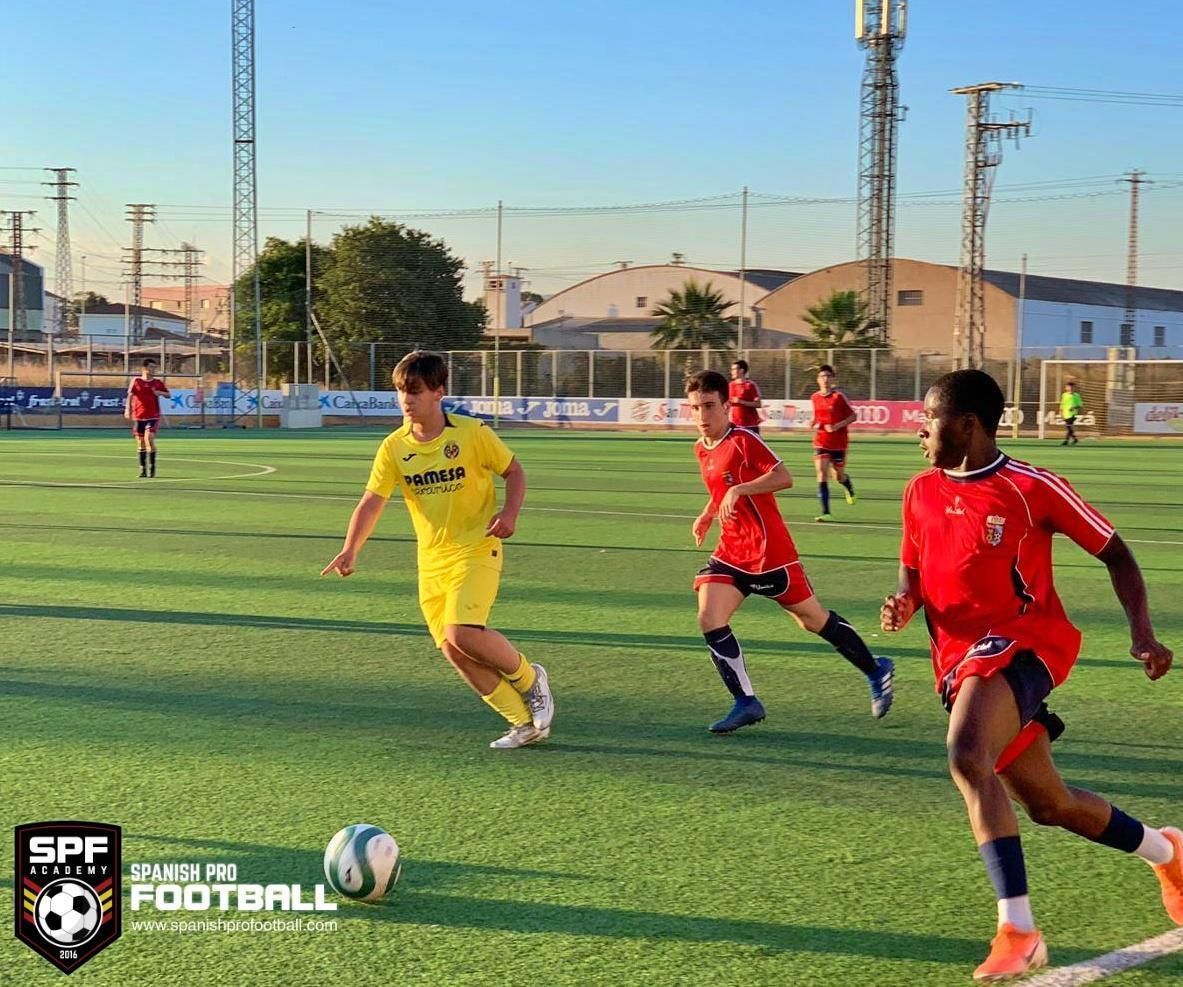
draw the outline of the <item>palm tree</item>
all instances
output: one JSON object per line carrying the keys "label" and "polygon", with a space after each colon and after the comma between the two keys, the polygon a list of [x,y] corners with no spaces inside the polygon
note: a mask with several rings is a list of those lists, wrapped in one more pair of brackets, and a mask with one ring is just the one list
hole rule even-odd
{"label": "palm tree", "polygon": [[879,322],[868,318],[867,304],[855,290],[836,290],[828,297],[806,310],[804,319],[812,329],[812,338],[797,345],[809,348],[870,347],[883,345],[878,332]]}
{"label": "palm tree", "polygon": [[710,282],[700,286],[692,277],[686,281],[680,290],[671,290],[668,297],[653,310],[652,315],[662,317],[663,321],[650,335],[655,348],[670,349],[728,348],[736,344],[736,318],[723,315],[735,303],[726,301],[721,291],[713,289]]}

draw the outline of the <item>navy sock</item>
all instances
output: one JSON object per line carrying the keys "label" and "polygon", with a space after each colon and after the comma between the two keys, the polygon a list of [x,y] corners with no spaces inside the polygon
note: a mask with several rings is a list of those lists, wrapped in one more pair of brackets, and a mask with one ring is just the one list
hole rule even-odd
{"label": "navy sock", "polygon": [[154,450],[149,452],[149,462],[151,471],[155,473],[156,463],[156,451]]}
{"label": "navy sock", "polygon": [[1092,840],[1100,844],[1129,853],[1136,851],[1145,836],[1145,827],[1141,822],[1131,817],[1115,806],[1112,806],[1112,813],[1105,830]]}
{"label": "navy sock", "polygon": [[830,513],[830,508],[829,489],[828,482],[819,482],[818,487],[818,496],[821,503],[822,513],[826,514]]}
{"label": "navy sock", "polygon": [[147,464],[147,451],[141,450],[139,453],[139,461],[142,469],[145,469]]}
{"label": "navy sock", "polygon": [[860,636],[848,622],[834,611],[830,611],[829,617],[824,627],[818,632],[820,636],[834,647],[849,662],[869,677],[878,673],[878,667],[875,659]]}
{"label": "navy sock", "polygon": [[741,646],[728,624],[703,633],[714,664],[723,682],[733,696],[737,699],[755,695],[748,677]]}
{"label": "navy sock", "polygon": [[1027,895],[1028,887],[1021,842],[1019,836],[1010,836],[992,840],[980,846],[979,850],[998,899],[1013,898]]}
{"label": "navy sock", "polygon": [[853,485],[849,475],[845,475],[839,482],[853,495],[854,491]]}

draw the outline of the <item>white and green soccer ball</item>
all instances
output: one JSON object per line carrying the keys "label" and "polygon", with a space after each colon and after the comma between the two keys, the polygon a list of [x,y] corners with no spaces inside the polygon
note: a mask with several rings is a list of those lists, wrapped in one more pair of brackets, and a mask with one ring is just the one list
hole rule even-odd
{"label": "white and green soccer ball", "polygon": [[324,870],[330,886],[343,896],[367,902],[376,902],[385,896],[397,882],[401,871],[401,857],[397,842],[380,827],[366,824],[352,824],[337,832],[327,846],[324,857]]}

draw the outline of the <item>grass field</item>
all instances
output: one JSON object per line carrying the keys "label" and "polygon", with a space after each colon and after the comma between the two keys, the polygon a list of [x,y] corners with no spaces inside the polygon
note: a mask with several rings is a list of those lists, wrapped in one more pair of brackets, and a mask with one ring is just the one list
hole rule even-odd
{"label": "grass field", "polygon": [[[870,642],[897,659],[897,704],[886,721],[872,721],[863,677],[765,601],[753,600],[734,620],[769,715],[765,724],[725,739],[704,730],[729,704],[697,634],[690,582],[704,555],[689,540],[689,521],[704,503],[688,436],[506,432],[530,479],[527,506],[509,554],[494,623],[550,670],[559,710],[549,744],[508,754],[486,749],[501,724],[433,652],[416,607],[413,539],[402,504],[392,504],[351,580],[317,578],[337,549],[378,440],[377,434],[164,433],[158,480],[138,481],[133,443],[122,433],[0,435],[0,566],[0,830],[47,819],[95,819],[124,827],[124,862],[235,862],[240,882],[317,884],[326,840],[347,822],[378,823],[398,838],[406,858],[401,884],[381,906],[342,903],[335,933],[182,933],[136,931],[132,923],[173,916],[125,908],[123,937],[71,977],[79,985],[699,984],[902,985],[966,983],[994,929],[994,901],[943,757],[944,714],[935,697],[921,622],[899,637]],[[1065,774],[1151,822],[1183,824],[1183,670],[1151,685],[1127,656],[1128,638],[1103,567],[1066,542],[1058,547],[1060,593],[1085,636],[1082,660],[1053,703],[1069,725],[1057,755]],[[820,598],[872,635],[880,599],[895,583],[899,497],[906,478],[925,465],[913,441],[859,439],[850,460],[860,503],[834,507],[841,524],[817,526],[806,442],[774,438],[800,485],[780,498]],[[1010,451],[1062,472],[1120,526],[1146,571],[1161,639],[1183,645],[1183,450],[1164,444],[1086,444],[1070,449],[1025,442]],[[1135,858],[1024,824],[1034,904],[1056,965],[1081,961],[1168,930],[1151,870]],[[55,984],[63,976],[13,937],[0,941],[0,984]],[[1108,980],[1109,984],[1179,984],[1180,954]],[[13,906],[9,852],[0,864],[3,906]]]}

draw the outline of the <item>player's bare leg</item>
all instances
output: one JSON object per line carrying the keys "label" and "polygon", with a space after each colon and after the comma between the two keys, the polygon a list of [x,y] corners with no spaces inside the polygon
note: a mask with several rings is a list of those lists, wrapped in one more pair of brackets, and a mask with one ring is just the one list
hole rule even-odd
{"label": "player's bare leg", "polygon": [[853,484],[846,471],[845,464],[835,464],[833,466],[835,477],[839,483],[844,488],[845,494],[845,498],[848,505],[855,505],[857,498],[854,491]]}
{"label": "player's bare leg", "polygon": [[950,771],[965,801],[975,838],[995,891],[998,911],[998,930],[986,960],[975,970],[974,979],[991,981],[1017,977],[1046,964],[1048,950],[1035,924],[1029,901],[1026,870],[1018,830],[1018,822],[1008,791],[994,770],[999,756],[1018,734],[1022,726],[1018,706],[1009,682],[1001,673],[988,678],[970,677],[960,688],[951,712],[947,741]]}
{"label": "player's bare leg", "polygon": [[829,480],[832,464],[829,456],[814,456],[815,472],[818,485],[818,495],[821,511],[815,520],[821,522],[833,520],[830,511]]}
{"label": "player's bare leg", "polygon": [[756,696],[748,675],[741,645],[729,625],[730,619],[744,601],[744,595],[728,581],[703,582],[698,589],[698,623],[705,640],[713,663],[724,684],[735,700],[732,710],[723,718],[710,725],[709,730],[715,734],[730,733],[742,727],[760,722],[765,716],[764,708]]}
{"label": "player's bare leg", "polygon": [[[520,715],[517,702],[501,686],[507,686],[519,695],[529,714],[530,721],[539,734],[528,742],[548,736],[554,714],[554,702],[545,668],[538,664],[532,664],[499,632],[489,627],[449,624],[444,627],[445,641],[442,649],[448,659],[466,680],[491,705],[504,715],[515,729]],[[473,673],[474,668],[482,669],[481,673]]]}
{"label": "player's bare leg", "polygon": [[889,658],[873,656],[861,637],[849,622],[835,612],[824,608],[816,596],[812,594],[807,600],[785,607],[802,629],[820,636],[867,677],[872,697],[872,715],[880,719],[888,713],[893,701],[894,664]]}
{"label": "player's bare leg", "polygon": [[1043,732],[1000,776],[1010,796],[1022,806],[1031,820],[1039,825],[1059,827],[1097,843],[1139,856],[1153,867],[1160,881],[1164,906],[1173,922],[1183,925],[1183,840],[1178,830],[1153,828],[1128,815],[1096,793],[1066,784],[1053,761],[1049,736]]}
{"label": "player's bare leg", "polygon": [[155,439],[156,429],[154,427],[145,430],[146,450],[148,454],[148,473],[149,477],[155,477],[156,473],[156,446]]}

